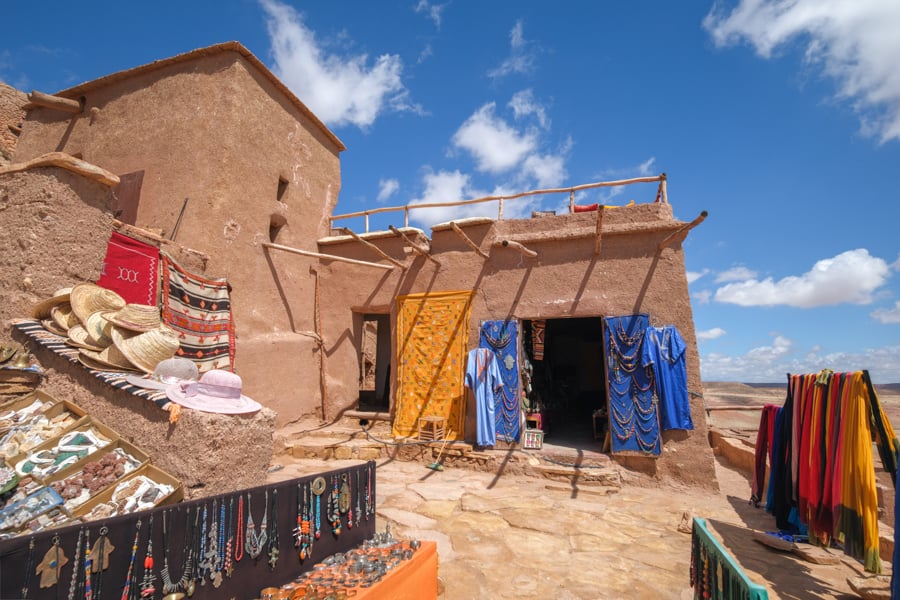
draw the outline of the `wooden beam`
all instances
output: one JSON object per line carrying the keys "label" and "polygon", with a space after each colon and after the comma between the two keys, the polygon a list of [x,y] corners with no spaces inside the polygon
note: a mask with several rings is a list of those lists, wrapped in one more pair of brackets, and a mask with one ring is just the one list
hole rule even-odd
{"label": "wooden beam", "polygon": [[451,221],[449,225],[466,244],[479,255],[485,259],[489,258],[489,255],[479,248],[480,247],[471,240],[455,222]]}
{"label": "wooden beam", "polygon": [[40,167],[58,167],[94,180],[110,187],[120,184],[120,180],[118,176],[97,166],[62,152],[51,152],[22,163],[15,163],[0,168],[0,174],[20,172]]}
{"label": "wooden beam", "polygon": [[82,112],[83,108],[82,104],[78,101],[47,94],[33,90],[28,96],[28,100],[35,105],[56,110],[77,114]]}
{"label": "wooden beam", "polygon": [[345,234],[350,236],[386,260],[398,267],[405,270],[407,267],[402,263],[391,257],[374,244],[362,238],[357,234],[348,228],[342,227],[341,229]]}
{"label": "wooden beam", "polygon": [[704,221],[708,214],[704,209],[699,216],[689,223],[683,226],[669,235],[660,242],[658,246],[658,250],[661,250],[676,239],[685,237],[689,231]]}
{"label": "wooden beam", "polygon": [[403,232],[392,225],[389,225],[389,230],[406,241],[405,242],[411,247],[413,251],[431,261],[440,267],[441,263],[431,255],[428,249],[424,249]]}
{"label": "wooden beam", "polygon": [[262,246],[266,248],[271,248],[285,251],[291,253],[312,257],[358,265],[365,266],[387,270],[392,270],[396,267],[348,258],[334,255],[312,252],[272,243],[263,242]]}
{"label": "wooden beam", "polygon": [[517,251],[523,255],[530,258],[534,258],[538,256],[537,252],[529,249],[520,243],[512,240],[504,240],[499,244],[504,247],[508,247],[513,249]]}
{"label": "wooden beam", "polygon": [[595,236],[595,243],[594,254],[598,256],[600,254],[601,246],[601,233],[604,214],[604,205],[600,204],[597,209],[597,216]]}

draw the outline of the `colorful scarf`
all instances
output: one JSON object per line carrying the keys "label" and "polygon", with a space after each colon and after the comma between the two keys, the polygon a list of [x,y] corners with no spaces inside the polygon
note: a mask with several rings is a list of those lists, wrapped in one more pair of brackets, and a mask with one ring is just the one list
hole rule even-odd
{"label": "colorful scarf", "polygon": [[465,405],[464,373],[468,343],[469,315],[472,295],[471,291],[408,294],[398,297],[397,336],[398,359],[396,404],[392,432],[395,437],[409,437],[417,433],[419,417],[441,416],[446,418],[447,427],[445,433],[447,439],[455,440],[464,438]]}
{"label": "colorful scarf", "polygon": [[159,255],[158,248],[124,235],[113,230],[108,243],[106,255],[102,265],[100,276],[96,283],[102,287],[116,292],[128,303],[157,306]]}
{"label": "colorful scarf", "polygon": [[521,412],[518,398],[519,380],[519,373],[517,356],[518,344],[518,325],[516,321],[489,320],[482,323],[478,345],[493,352],[500,370],[504,385],[494,393],[496,430],[497,436],[508,441],[518,441],[520,436],[520,420]]}
{"label": "colorful scarf", "polygon": [[542,361],[544,354],[545,335],[546,323],[544,320],[532,320],[531,325],[532,357],[536,361]]}
{"label": "colorful scarf", "polygon": [[180,346],[178,356],[191,359],[201,373],[214,369],[231,370],[234,362],[235,342],[229,287],[226,279],[210,279],[188,272],[167,256],[163,255],[164,280],[162,320],[179,334]]}

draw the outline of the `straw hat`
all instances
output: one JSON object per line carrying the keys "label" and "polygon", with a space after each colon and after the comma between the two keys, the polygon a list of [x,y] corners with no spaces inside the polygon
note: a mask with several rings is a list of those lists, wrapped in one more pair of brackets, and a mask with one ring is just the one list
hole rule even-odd
{"label": "straw hat", "polygon": [[67,331],[58,326],[52,319],[43,319],[41,322],[44,329],[59,336],[66,337]]}
{"label": "straw hat", "polygon": [[78,324],[78,319],[72,310],[71,306],[67,301],[51,308],[50,313],[51,318],[58,328],[66,331],[74,325]]}
{"label": "straw hat", "polygon": [[82,348],[98,352],[102,351],[107,346],[99,345],[92,340],[85,329],[81,324],[76,324],[69,328],[67,332],[67,338],[66,342],[70,345],[75,347]]}
{"label": "straw hat", "polygon": [[82,348],[79,349],[79,360],[86,366],[93,369],[107,371],[111,370],[116,371],[137,371],[138,369],[129,361],[127,357],[118,350],[114,344],[98,352]]}
{"label": "straw hat", "polygon": [[90,339],[98,345],[105,347],[112,344],[111,331],[113,327],[111,323],[106,319],[103,312],[96,312],[90,314],[83,325]]}
{"label": "straw hat", "polygon": [[131,363],[146,373],[153,373],[157,365],[162,361],[173,357],[176,353],[180,346],[177,333],[169,327],[163,325],[155,329],[135,335],[131,332],[114,326],[111,333],[114,345]]}
{"label": "straw hat", "polygon": [[71,287],[66,287],[55,291],[52,297],[43,300],[32,307],[31,315],[35,319],[43,320],[49,318],[51,308],[63,302],[68,302],[70,297]]}
{"label": "straw hat", "polygon": [[108,312],[104,312],[103,315],[109,322],[119,327],[133,331],[144,332],[159,328],[161,324],[160,313],[159,308],[151,305],[135,304],[130,303],[116,311]]}
{"label": "straw hat", "polygon": [[100,311],[115,311],[125,306],[126,302],[119,294],[113,291],[91,283],[82,283],[73,287],[70,296],[70,303],[75,314],[82,323],[86,322],[88,316],[92,313]]}

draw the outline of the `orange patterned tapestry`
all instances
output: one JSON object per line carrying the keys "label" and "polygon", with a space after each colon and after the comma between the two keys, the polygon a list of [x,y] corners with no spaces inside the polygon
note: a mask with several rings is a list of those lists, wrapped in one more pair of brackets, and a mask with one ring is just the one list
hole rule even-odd
{"label": "orange patterned tapestry", "polygon": [[463,383],[468,337],[471,291],[410,294],[398,297],[397,338],[398,358],[398,389],[393,425],[393,436],[408,437],[417,435],[418,418],[428,416],[441,416],[447,419],[446,438],[452,440],[462,439],[464,435],[465,405],[465,389]]}

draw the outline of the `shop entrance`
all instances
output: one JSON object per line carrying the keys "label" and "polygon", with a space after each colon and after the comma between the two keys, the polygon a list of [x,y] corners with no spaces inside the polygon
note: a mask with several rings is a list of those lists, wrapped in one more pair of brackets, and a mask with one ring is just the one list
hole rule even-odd
{"label": "shop entrance", "polygon": [[359,372],[359,410],[381,412],[389,411],[390,385],[390,329],[389,314],[365,314],[360,316]]}
{"label": "shop entrance", "polygon": [[603,326],[601,317],[523,320],[523,347],[528,363],[523,362],[523,384],[531,414],[525,414],[529,428],[539,424],[544,433],[544,443],[581,448],[588,447],[602,448],[608,427],[607,406],[606,369],[603,348]]}

